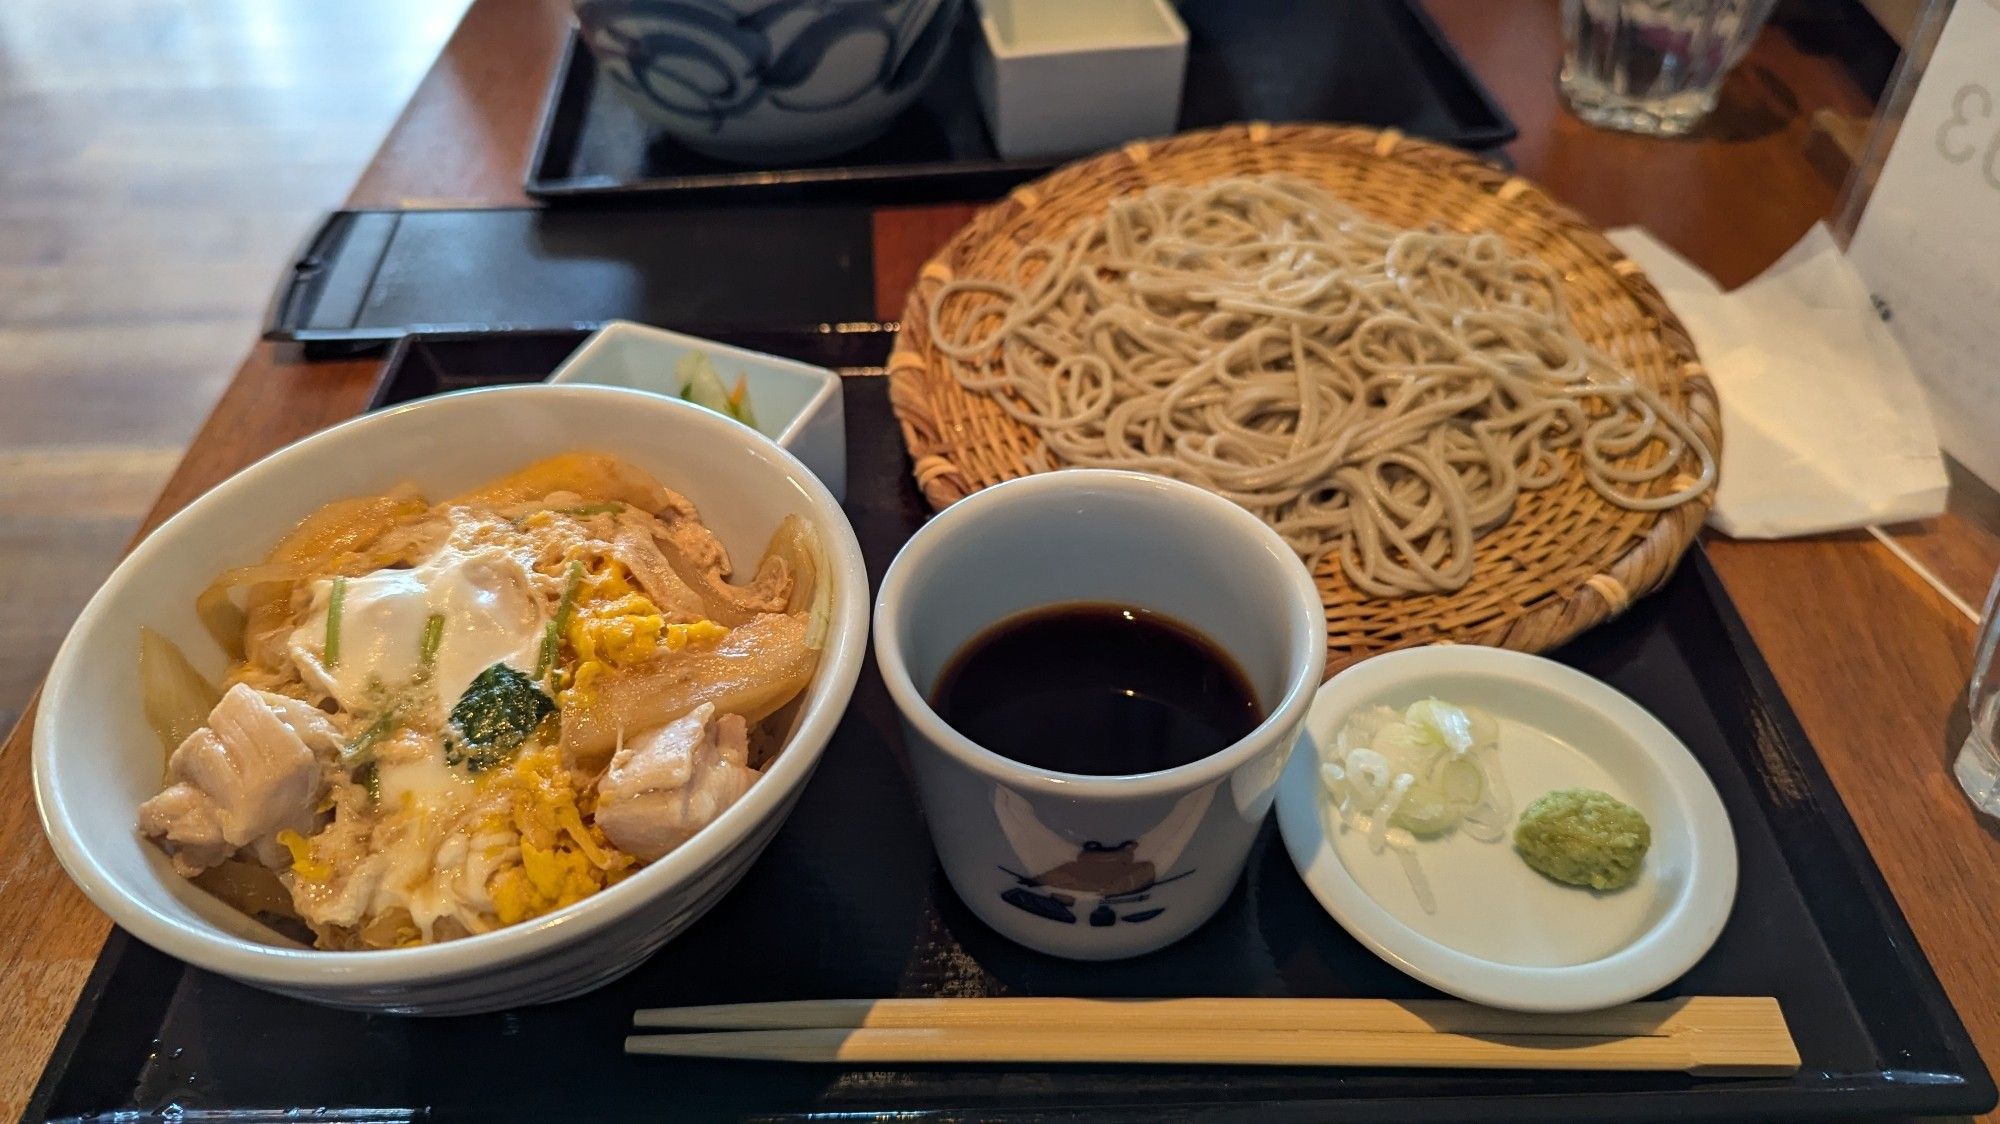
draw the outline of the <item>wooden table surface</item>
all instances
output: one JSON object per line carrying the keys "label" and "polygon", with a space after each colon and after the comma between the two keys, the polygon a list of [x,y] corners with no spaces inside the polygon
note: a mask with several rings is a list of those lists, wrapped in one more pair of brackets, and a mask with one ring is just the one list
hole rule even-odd
{"label": "wooden table surface", "polygon": [[[1715,563],[1989,1065],[2000,1059],[2000,828],[1975,816],[1946,769],[1969,672],[1973,624],[1892,550],[1863,534],[1771,543],[1711,541]],[[1865,115],[1870,103],[1835,61],[1806,54],[1781,32],[1767,31],[1729,85],[1723,107],[1699,139],[1665,143],[1590,130],[1560,108],[1552,90],[1558,52],[1553,1],[1427,0],[1438,21],[1519,124],[1522,138],[1511,150],[1520,170],[1603,225],[1643,224],[1729,286],[1753,276],[1833,208],[1837,193],[1806,157],[1810,114],[1821,107]],[[563,0],[478,0],[352,194],[354,206],[517,204],[540,105],[568,16]],[[60,872],[35,819],[29,761],[30,713],[0,751],[0,1012],[0,1111],[18,1114],[95,958],[109,925]],[[355,414],[371,394],[378,360],[305,363],[289,349],[256,344],[148,518],[148,528],[266,451]],[[875,221],[878,314],[893,319],[920,262],[973,211],[967,206],[880,210]],[[1964,519],[1953,516],[1898,530],[1896,538],[1974,603],[2000,556],[2000,544]]]}

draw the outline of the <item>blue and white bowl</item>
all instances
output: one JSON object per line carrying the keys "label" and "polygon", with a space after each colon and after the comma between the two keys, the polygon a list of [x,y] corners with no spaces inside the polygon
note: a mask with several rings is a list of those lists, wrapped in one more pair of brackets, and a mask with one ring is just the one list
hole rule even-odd
{"label": "blue and white bowl", "polygon": [[575,0],[583,39],[616,89],[644,115],[690,149],[721,158],[742,161],[802,161],[833,155],[871,140],[916,98],[931,78],[951,39],[961,0]]}

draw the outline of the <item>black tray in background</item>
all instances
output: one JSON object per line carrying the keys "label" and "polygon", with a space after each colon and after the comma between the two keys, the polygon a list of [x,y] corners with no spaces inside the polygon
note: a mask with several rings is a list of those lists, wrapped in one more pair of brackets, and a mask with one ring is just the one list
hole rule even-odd
{"label": "black tray in background", "polygon": [[[1239,887],[1214,919],[1174,947],[1132,961],[1083,965],[1031,953],[995,935],[965,909],[941,878],[910,789],[894,708],[870,661],[821,767],[768,851],[716,909],[628,977],[574,1001],[486,1016],[431,1020],[352,1015],[270,995],[185,966],[116,932],[104,949],[27,1114],[96,1120],[634,1120],[894,1114],[953,1120],[969,1118],[1428,1121],[1770,1120],[1980,1112],[1994,1104],[1994,1087],[1792,714],[1704,556],[1697,550],[1660,592],[1553,655],[1634,697],[1684,740],[1714,779],[1738,836],[1741,881],[1733,915],[1711,953],[1663,995],[1777,995],[1805,1064],[1789,1079],[1722,1079],[1683,1075],[1158,1067],[935,1066],[868,1070],[622,1057],[619,1046],[635,1007],[822,997],[952,995],[1427,997],[1434,994],[1370,954],[1318,908],[1268,824]],[[844,332],[770,330],[717,337],[845,370],[850,515],[874,580],[928,513],[913,484],[879,373],[891,339],[890,326],[859,324]],[[485,383],[542,378],[584,337],[578,332],[407,337],[391,356],[376,406]]]}
{"label": "black tray in background", "polygon": [[265,337],[349,350],[391,342],[408,332],[508,329],[566,329],[621,318],[671,325],[834,324],[873,317],[873,225],[868,209],[849,206],[793,206],[743,209],[633,207],[602,211],[502,208],[334,211],[308,240],[272,299]]}
{"label": "black tray in background", "polygon": [[[1052,158],[1007,160],[994,150],[974,94],[969,60],[978,35],[970,3],[932,86],[880,139],[830,159],[798,165],[754,169],[701,156],[658,133],[600,77],[595,61],[574,32],[555,76],[525,185],[528,194],[553,202],[664,194],[701,197],[859,199],[874,203],[990,198],[1065,161]],[[1415,0],[1180,0],[1177,9],[1191,32],[1179,127],[1183,130],[1240,121],[1334,121],[1386,127],[1475,151],[1495,149],[1515,139],[1516,128]]]}

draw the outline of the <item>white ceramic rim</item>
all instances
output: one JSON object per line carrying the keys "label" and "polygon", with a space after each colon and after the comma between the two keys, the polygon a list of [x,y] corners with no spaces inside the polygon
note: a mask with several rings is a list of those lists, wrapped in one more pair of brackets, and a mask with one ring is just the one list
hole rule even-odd
{"label": "white ceramic rim", "polygon": [[1110,52],[1185,48],[1190,39],[1189,32],[1174,5],[1167,0],[1149,0],[1147,6],[1159,22],[1156,34],[1141,34],[1123,37],[1105,36],[1066,40],[1038,45],[1021,45],[1010,43],[1001,36],[996,19],[974,0],[979,9],[978,17],[983,43],[996,60],[1007,61],[1068,56],[1086,56]]}
{"label": "white ceramic rim", "polygon": [[[1726,811],[1707,773],[1682,742],[1653,715],[1617,690],[1583,673],[1541,657],[1495,648],[1453,645],[1408,649],[1379,655],[1342,671],[1320,689],[1313,705],[1345,712],[1401,686],[1446,673],[1526,680],[1554,690],[1628,733],[1655,764],[1690,830],[1690,876],[1663,916],[1635,941],[1606,958],[1568,967],[1528,967],[1497,963],[1451,949],[1407,926],[1370,897],[1347,871],[1316,818],[1321,815],[1316,768],[1299,762],[1313,751],[1302,738],[1280,781],[1277,817],[1288,855],[1316,899],[1348,933],[1397,969],[1446,993],[1489,1006],[1528,1012],[1574,1012],[1601,1009],[1644,997],[1681,977],[1711,948],[1731,914],[1738,877],[1736,844]],[[1313,786],[1304,798],[1284,790]],[[1313,824],[1294,822],[1309,809]],[[1313,877],[1315,867],[1333,876]]]}
{"label": "white ceramic rim", "polygon": [[[1165,795],[1221,779],[1277,741],[1301,729],[1325,670],[1325,627],[1321,597],[1307,569],[1284,539],[1257,517],[1213,493],[1167,477],[1113,469],[1063,469],[1014,479],[985,488],[951,505],[916,532],[894,559],[880,586],[874,609],[875,654],[878,668],[899,711],[920,733],[963,765],[1024,791],[1074,799]],[[1296,626],[1287,660],[1293,667],[1278,703],[1255,729],[1233,745],[1200,760],[1166,770],[1114,776],[1076,774],[1030,766],[988,750],[953,729],[936,713],[913,680],[905,663],[898,624],[905,592],[939,546],[981,519],[1003,508],[1056,501],[1086,487],[1114,493],[1171,493],[1176,502],[1200,510],[1252,540],[1280,568]]]}
{"label": "white ceramic rim", "polygon": [[[590,377],[584,367],[595,360],[595,352],[603,347],[606,340],[618,336],[630,336],[648,343],[670,343],[682,347],[706,350],[733,358],[793,372],[817,380],[821,386],[801,408],[793,414],[774,440],[788,450],[808,421],[817,416],[840,389],[840,374],[828,368],[630,320],[610,320],[585,339],[545,380],[547,385],[612,385],[585,381]],[[668,392],[617,386],[676,401],[680,400]],[[724,419],[764,436],[761,432],[732,418]]]}
{"label": "white ceramic rim", "polygon": [[701,407],[642,391],[591,385],[528,384],[473,389],[431,397],[356,417],[287,445],[223,481],[157,528],[123,560],[85,607],[58,652],[41,695],[32,742],[36,800],[45,834],[65,871],[100,909],[142,941],[191,964],[253,983],[290,987],[318,984],[344,988],[432,983],[543,955],[647,907],[657,895],[718,861],[809,776],[846,707],[827,705],[807,714],[786,747],[812,746],[811,752],[781,753],[761,781],[683,845],[614,886],[532,921],[441,944],[377,951],[331,951],[277,947],[189,927],[124,896],[81,847],[61,796],[46,785],[44,759],[53,753],[53,725],[73,681],[82,675],[79,637],[104,617],[119,590],[142,577],[152,557],[173,541],[176,526],[198,507],[223,502],[249,478],[286,470],[306,450],[410,413],[453,409],[467,399],[491,394],[602,399],[608,408],[668,410],[683,414],[685,424],[724,428],[782,461],[824,532],[830,570],[861,576],[835,592],[832,628],[815,677],[832,676],[832,698],[849,699],[861,667],[869,623],[865,564],[851,526],[825,486],[787,450],[745,426]]}

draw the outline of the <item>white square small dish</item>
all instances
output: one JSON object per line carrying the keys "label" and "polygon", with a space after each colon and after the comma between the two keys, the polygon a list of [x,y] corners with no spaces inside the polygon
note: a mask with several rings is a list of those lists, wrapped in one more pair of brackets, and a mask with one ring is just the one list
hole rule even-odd
{"label": "white square small dish", "polygon": [[1171,134],[1177,125],[1189,40],[1188,31],[1168,0],[977,0],[981,42],[974,54],[975,86],[988,128],[1001,155],[1009,159],[1067,155],[1109,148],[1138,138]]}
{"label": "white square small dish", "polygon": [[682,386],[677,364],[692,351],[707,355],[725,386],[743,378],[756,423],[754,428],[792,453],[823,482],[837,500],[845,500],[844,403],[838,374],[829,369],[634,322],[609,321],[589,338],[551,374],[548,383],[615,386],[681,398]]}

